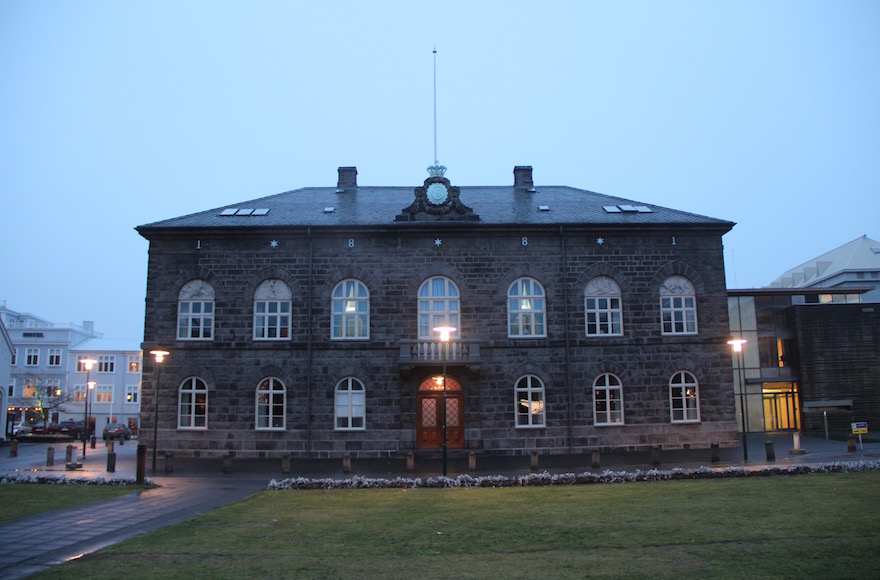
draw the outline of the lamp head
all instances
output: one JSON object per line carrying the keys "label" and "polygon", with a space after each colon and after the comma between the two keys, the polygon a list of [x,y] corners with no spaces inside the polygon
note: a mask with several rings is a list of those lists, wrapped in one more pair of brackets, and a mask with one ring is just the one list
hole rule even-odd
{"label": "lamp head", "polygon": [[743,349],[743,345],[748,342],[747,340],[740,338],[738,339],[732,339],[726,342],[727,344],[732,346],[734,352],[741,352]]}
{"label": "lamp head", "polygon": [[94,359],[90,358],[85,358],[81,360],[82,365],[84,366],[86,370],[90,371],[93,367],[98,361]]}
{"label": "lamp head", "polygon": [[457,331],[457,328],[449,326],[441,326],[433,328],[433,332],[438,332],[440,335],[440,342],[449,342],[451,334]]}
{"label": "lamp head", "polygon": [[154,350],[149,353],[153,355],[157,364],[163,362],[165,357],[171,354],[167,351],[161,350]]}

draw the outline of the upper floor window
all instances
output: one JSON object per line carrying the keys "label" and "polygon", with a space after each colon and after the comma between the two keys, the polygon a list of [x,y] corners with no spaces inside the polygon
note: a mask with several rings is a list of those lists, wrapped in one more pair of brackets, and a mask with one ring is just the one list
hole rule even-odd
{"label": "upper floor window", "polygon": [[207,429],[208,397],[208,388],[204,381],[196,377],[190,377],[181,384],[179,391],[178,429]]}
{"label": "upper floor window", "polygon": [[611,278],[604,275],[591,279],[586,286],[585,291],[586,336],[612,335],[622,335],[622,306],[620,286]]}
{"label": "upper floor window", "polygon": [[26,378],[24,383],[23,396],[27,398],[33,398],[37,396],[37,387],[33,379]]}
{"label": "upper floor window", "polygon": [[39,348],[26,348],[26,360],[25,362],[26,366],[39,366]]}
{"label": "upper floor window", "polygon": [[532,375],[526,375],[518,380],[515,387],[516,421],[516,427],[545,427],[545,409],[544,386],[539,377]]}
{"label": "upper floor window", "polygon": [[275,378],[265,378],[258,386],[256,392],[256,430],[285,430],[286,391],[282,382]]}
{"label": "upper floor window", "polygon": [[508,291],[508,332],[510,337],[546,337],[545,321],[546,311],[546,305],[544,287],[537,281],[530,278],[520,278],[511,285]]}
{"label": "upper floor window", "polygon": [[76,372],[82,373],[86,373],[88,369],[86,367],[85,360],[90,359],[94,360],[94,357],[87,355],[78,355],[77,358]]}
{"label": "upper floor window", "polygon": [[62,348],[50,348],[48,355],[48,366],[61,366],[62,352]]}
{"label": "upper floor window", "polygon": [[700,421],[698,384],[694,375],[686,371],[678,371],[671,377],[669,389],[671,416],[672,423],[681,422],[696,422]]}
{"label": "upper floor window", "polygon": [[112,403],[113,385],[97,385],[94,397],[94,402],[99,403]]}
{"label": "upper floor window", "polygon": [[445,277],[438,276],[427,279],[421,286],[418,293],[418,325],[419,339],[436,339],[436,334],[433,329],[440,326],[451,326],[460,329],[460,297],[459,290],[453,281]]}
{"label": "upper floor window", "polygon": [[263,282],[255,289],[254,302],[254,340],[268,340],[289,339],[291,328],[291,304],[292,294],[289,288],[282,280],[271,279]]}
{"label": "upper floor window", "polygon": [[681,276],[672,276],[666,280],[660,289],[660,295],[662,330],[662,334],[697,334],[697,322],[696,299],[694,286],[688,279]]}
{"label": "upper floor window", "polygon": [[99,355],[98,358],[98,364],[97,369],[99,373],[111,373],[115,372],[115,357],[111,355]]}
{"label": "upper floor window", "polygon": [[140,370],[140,365],[141,357],[137,355],[129,355],[128,360],[128,373],[138,373]]}
{"label": "upper floor window", "polygon": [[181,340],[212,340],[214,333],[214,321],[215,293],[213,287],[203,280],[192,280],[184,285],[179,292],[178,301],[178,313],[177,338]]}
{"label": "upper floor window", "polygon": [[369,292],[363,283],[354,279],[348,279],[337,284],[332,293],[331,318],[331,339],[369,339]]}
{"label": "upper floor window", "polygon": [[606,373],[599,376],[594,383],[594,424],[599,425],[615,425],[623,423],[623,410],[622,387],[620,379],[616,376],[610,373]]}
{"label": "upper floor window", "polygon": [[13,366],[17,364],[18,348],[13,348],[12,355],[11,365],[13,365]]}
{"label": "upper floor window", "polygon": [[335,387],[335,430],[363,430],[365,426],[365,387],[357,378],[349,377],[340,381]]}
{"label": "upper floor window", "polygon": [[139,401],[139,395],[140,389],[139,385],[126,385],[126,397],[125,402],[129,404],[137,404]]}

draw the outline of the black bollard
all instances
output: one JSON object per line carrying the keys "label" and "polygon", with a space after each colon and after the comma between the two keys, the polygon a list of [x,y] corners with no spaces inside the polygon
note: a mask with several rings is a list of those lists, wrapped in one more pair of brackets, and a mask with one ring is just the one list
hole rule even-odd
{"label": "black bollard", "polygon": [[146,457],[146,444],[140,442],[137,447],[136,482],[139,484],[144,484],[145,479]]}
{"label": "black bollard", "polygon": [[652,447],[651,459],[652,465],[656,466],[661,464],[660,456],[661,446],[656,445]]}
{"label": "black bollard", "polygon": [[775,462],[776,458],[775,457],[775,452],[773,443],[770,439],[765,442],[766,456],[767,462]]}
{"label": "black bollard", "polygon": [[173,458],[173,453],[169,451],[165,451],[164,469],[165,473],[173,473],[174,469]]}
{"label": "black bollard", "polygon": [[115,472],[116,464],[116,452],[107,452],[107,472],[111,473]]}
{"label": "black bollard", "polygon": [[718,442],[713,442],[711,445],[711,462],[716,463],[720,461],[720,446]]}

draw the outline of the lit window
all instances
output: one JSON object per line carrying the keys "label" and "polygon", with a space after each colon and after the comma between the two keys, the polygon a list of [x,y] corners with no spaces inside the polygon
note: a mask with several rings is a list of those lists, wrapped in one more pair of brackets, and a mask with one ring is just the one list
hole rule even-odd
{"label": "lit window", "polygon": [[517,381],[515,389],[516,421],[516,427],[545,427],[545,414],[544,385],[538,377],[533,375],[526,375]]}
{"label": "lit window", "polygon": [[622,312],[621,291],[617,282],[607,276],[601,276],[591,279],[585,289],[586,336],[612,335],[622,335]]}
{"label": "lit window", "polygon": [[37,391],[36,386],[33,380],[27,378],[25,379],[23,395],[26,398],[35,398],[37,395]]}
{"label": "lit window", "polygon": [[436,334],[432,329],[442,326],[450,326],[460,329],[460,297],[458,287],[448,278],[439,276],[430,278],[421,285],[418,294],[418,325],[419,340],[436,340]]}
{"label": "lit window", "polygon": [[332,292],[331,319],[331,325],[332,339],[369,339],[369,293],[365,285],[358,280],[350,279],[338,283]]}
{"label": "lit window", "polygon": [[137,404],[139,401],[139,393],[140,389],[139,385],[126,385],[126,404]]}
{"label": "lit window", "polygon": [[665,281],[660,290],[661,317],[663,334],[697,334],[697,318],[695,290],[693,284],[687,279],[681,276],[672,276]]}
{"label": "lit window", "polygon": [[508,333],[510,337],[546,337],[545,319],[546,311],[545,293],[541,284],[536,280],[529,278],[522,278],[515,281],[508,290]]}
{"label": "lit window", "polygon": [[357,378],[349,377],[340,381],[335,387],[335,430],[363,430],[365,426],[365,387]]}
{"label": "lit window", "polygon": [[212,340],[214,332],[214,320],[215,292],[211,285],[201,280],[192,280],[184,285],[179,292],[178,301],[178,323],[177,338],[181,340]]}
{"label": "lit window", "polygon": [[685,422],[700,422],[698,384],[694,375],[686,371],[675,372],[670,381],[669,391],[671,411],[671,421],[674,423]]}
{"label": "lit window", "polygon": [[285,430],[285,419],[286,391],[282,382],[274,378],[267,378],[260,383],[256,391],[256,430]]}
{"label": "lit window", "polygon": [[594,393],[594,424],[599,425],[616,425],[623,424],[623,410],[622,387],[620,379],[616,376],[612,374],[607,373],[599,376],[594,383],[593,391]]}
{"label": "lit window", "polygon": [[128,367],[128,372],[133,374],[140,372],[140,365],[141,357],[136,355],[129,355],[128,360],[129,360]]}
{"label": "lit window", "polygon": [[99,403],[112,403],[113,385],[98,385],[95,391],[94,396],[94,402]]}
{"label": "lit window", "polygon": [[272,279],[265,281],[258,286],[255,292],[254,313],[254,340],[268,340],[289,339],[291,327],[291,292],[287,285],[281,280]]}
{"label": "lit window", "polygon": [[192,377],[185,380],[181,385],[179,391],[179,413],[178,428],[185,429],[207,429],[208,395],[207,385],[200,378]]}

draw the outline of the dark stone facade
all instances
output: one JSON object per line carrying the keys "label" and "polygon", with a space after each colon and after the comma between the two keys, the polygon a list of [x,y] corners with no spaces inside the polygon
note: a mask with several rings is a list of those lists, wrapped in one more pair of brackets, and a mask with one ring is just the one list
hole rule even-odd
{"label": "dark stone facade", "polygon": [[[200,227],[138,228],[150,240],[144,352],[161,346],[170,352],[160,374],[158,449],[181,455],[275,457],[288,453],[295,457],[385,457],[416,450],[417,394],[422,381],[443,371],[440,362],[411,364],[403,351],[417,336],[417,290],[429,276],[445,275],[457,284],[461,295],[460,338],[473,344],[468,360],[448,362],[448,375],[463,387],[465,450],[496,454],[585,453],[593,450],[704,447],[737,445],[728,339],[729,331],[721,237],[730,225],[676,224],[609,228],[581,224],[393,223],[393,213],[385,225],[333,227],[214,228]],[[348,278],[359,278],[370,291],[370,337],[365,341],[330,340],[331,292],[337,283]],[[624,336],[597,338],[585,337],[584,287],[595,275],[611,276],[622,288]],[[292,292],[292,335],[289,340],[254,341],[254,289],[269,277],[283,280]],[[522,275],[539,280],[546,290],[546,338],[508,338],[507,290]],[[176,340],[178,291],[195,278],[209,282],[216,292],[214,338],[209,341]],[[667,337],[661,334],[659,286],[671,275],[686,276],[696,288],[699,333]],[[366,387],[366,428],[361,431],[334,430],[334,387],[347,376],[357,377]],[[286,384],[286,428],[282,431],[255,430],[255,387],[269,375]],[[177,430],[178,385],[192,375],[204,379],[209,391],[207,430]],[[623,383],[624,425],[593,426],[592,385],[598,374],[615,373]],[[538,375],[545,387],[546,427],[516,428],[514,385],[525,374]],[[700,422],[681,424],[670,421],[669,380],[675,371],[689,370],[699,381]],[[145,355],[141,431],[152,433],[157,367]]]}

